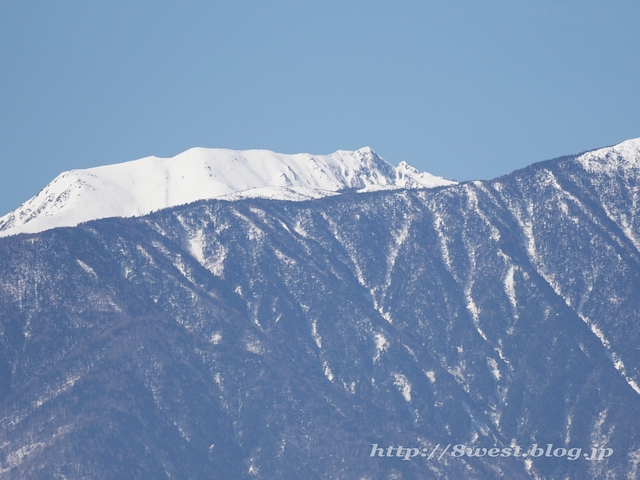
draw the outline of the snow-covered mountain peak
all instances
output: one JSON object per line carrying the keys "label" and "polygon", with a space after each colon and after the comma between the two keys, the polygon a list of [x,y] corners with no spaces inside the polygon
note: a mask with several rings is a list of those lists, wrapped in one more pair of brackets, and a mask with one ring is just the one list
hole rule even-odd
{"label": "snow-covered mountain peak", "polygon": [[598,173],[611,174],[617,171],[632,170],[636,170],[640,169],[640,138],[635,138],[620,143],[616,145],[586,152],[575,159],[589,172]]}
{"label": "snow-covered mountain peak", "polygon": [[252,197],[292,200],[303,200],[336,194],[345,189],[368,191],[383,189],[433,187],[456,183],[417,170],[403,162],[398,169],[379,156],[368,146],[355,151],[338,151],[329,155],[293,154],[281,154],[266,150],[253,150],[239,151],[223,149],[193,148],[171,158],[146,157],[138,160],[86,169],[63,172],[35,196],[14,211],[0,218],[0,236],[38,232],[61,226],[74,226],[82,222],[106,217],[128,217],[144,215],[154,211],[206,199],[219,198],[230,200]]}

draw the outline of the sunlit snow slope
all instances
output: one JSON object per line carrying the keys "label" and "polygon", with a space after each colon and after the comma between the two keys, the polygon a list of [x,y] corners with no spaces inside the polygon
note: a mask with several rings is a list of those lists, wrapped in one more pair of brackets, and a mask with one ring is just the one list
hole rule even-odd
{"label": "sunlit snow slope", "polygon": [[222,149],[193,148],[172,158],[148,157],[124,163],[62,173],[34,197],[23,204],[16,210],[0,218],[0,236],[38,232],[61,226],[74,226],[82,222],[101,218],[140,216],[158,210],[204,199],[258,197],[291,200],[302,200],[329,195],[348,188],[363,191],[396,188],[412,188],[433,187],[455,183],[427,173],[423,173],[403,162],[396,168],[380,157],[369,146],[355,151],[338,151],[330,155],[295,154],[287,155],[264,150],[237,151]]}

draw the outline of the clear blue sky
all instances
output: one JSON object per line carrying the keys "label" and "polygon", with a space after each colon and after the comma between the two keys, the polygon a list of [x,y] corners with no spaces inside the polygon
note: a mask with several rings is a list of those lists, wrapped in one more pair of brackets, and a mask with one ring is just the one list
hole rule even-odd
{"label": "clear blue sky", "polygon": [[640,137],[640,1],[543,0],[292,1],[34,1],[0,0],[0,215],[8,212],[36,193],[62,171],[130,160],[149,155],[172,156],[193,146],[241,149],[264,148],[286,153],[308,152],[319,154],[369,145],[394,165],[403,159],[423,170],[459,180],[492,178],[534,162]]}

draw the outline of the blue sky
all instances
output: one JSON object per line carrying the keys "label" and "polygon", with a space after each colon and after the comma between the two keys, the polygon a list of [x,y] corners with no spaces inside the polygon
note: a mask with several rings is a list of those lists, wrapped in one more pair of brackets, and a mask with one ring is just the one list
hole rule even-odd
{"label": "blue sky", "polygon": [[640,11],[639,1],[492,0],[352,1],[103,1],[7,1],[0,1],[0,215],[8,212],[35,194],[61,171],[131,160],[149,155],[172,156],[193,146],[241,149],[263,148],[285,153],[309,152],[319,154],[369,145],[394,165],[403,160],[425,171],[459,180],[492,178],[537,161],[617,143],[640,135]]}

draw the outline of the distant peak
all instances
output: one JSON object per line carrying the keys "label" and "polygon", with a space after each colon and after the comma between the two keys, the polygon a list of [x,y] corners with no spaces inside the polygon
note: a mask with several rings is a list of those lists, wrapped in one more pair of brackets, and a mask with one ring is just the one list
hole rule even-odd
{"label": "distant peak", "polygon": [[382,189],[434,187],[454,183],[420,171],[405,164],[398,169],[376,154],[372,148],[367,146],[354,151],[338,151],[328,155],[295,154],[291,155],[281,154],[266,150],[246,150],[242,151],[196,147],[170,158],[147,157],[133,161],[81,170],[72,170],[59,175],[39,193],[12,212],[0,218],[0,236],[38,232],[61,226],[74,226],[80,223],[101,218],[141,216],[159,210],[206,199],[221,198],[229,200],[254,197],[294,201],[333,195],[345,189],[355,189],[362,192]]}

